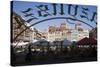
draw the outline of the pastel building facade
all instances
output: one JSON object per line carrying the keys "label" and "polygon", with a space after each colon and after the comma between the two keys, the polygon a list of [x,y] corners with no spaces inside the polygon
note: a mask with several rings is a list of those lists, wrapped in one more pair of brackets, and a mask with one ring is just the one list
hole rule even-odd
{"label": "pastel building facade", "polygon": [[68,27],[69,26],[65,24],[67,23],[60,23],[62,24],[58,27],[54,26],[49,26],[48,30],[47,34],[48,32],[47,40],[52,42],[55,41],[61,41],[67,39],[65,40],[73,41],[77,41],[82,39],[86,37],[90,38],[89,37],[89,31],[90,30],[81,28],[81,24],[79,22],[75,24],[75,29],[71,29]]}

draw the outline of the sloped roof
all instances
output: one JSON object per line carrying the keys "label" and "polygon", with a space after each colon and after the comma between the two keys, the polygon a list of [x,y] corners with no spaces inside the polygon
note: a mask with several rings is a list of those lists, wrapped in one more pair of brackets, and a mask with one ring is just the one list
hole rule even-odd
{"label": "sloped roof", "polygon": [[89,37],[91,38],[84,37],[86,38],[84,38],[77,42],[77,45],[97,45],[97,40],[94,40],[96,39]]}

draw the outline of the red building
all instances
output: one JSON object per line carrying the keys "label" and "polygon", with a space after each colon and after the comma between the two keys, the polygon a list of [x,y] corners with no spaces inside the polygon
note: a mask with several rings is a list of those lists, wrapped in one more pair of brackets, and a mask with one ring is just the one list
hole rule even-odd
{"label": "red building", "polygon": [[84,38],[82,39],[77,42],[78,47],[97,47],[97,40],[91,37],[89,38],[85,37],[87,38]]}

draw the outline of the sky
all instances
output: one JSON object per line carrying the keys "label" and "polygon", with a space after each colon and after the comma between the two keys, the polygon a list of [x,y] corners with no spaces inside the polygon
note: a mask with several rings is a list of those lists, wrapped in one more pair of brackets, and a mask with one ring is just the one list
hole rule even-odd
{"label": "sky", "polygon": [[[13,7],[10,7],[13,9],[11,10],[17,13],[17,14],[21,16],[24,20],[27,20],[32,17],[28,17],[26,18],[22,12],[23,11],[27,10],[28,8],[32,8],[32,10],[33,8],[32,13],[35,14],[33,15],[39,19],[36,19],[30,22],[30,25],[34,23],[39,22],[39,21],[51,18],[60,17],[70,17],[72,16],[68,14],[68,5],[70,4],[65,4],[63,5],[63,9],[65,14],[64,15],[60,15],[59,13],[60,9],[60,4],[57,4],[56,9],[57,7],[57,15],[56,16],[52,14],[53,10],[53,8],[52,3],[46,3],[36,2],[32,2],[18,1],[13,1]],[[65,22],[67,25],[67,27],[74,29],[75,25],[75,23],[76,23],[79,21],[74,21],[68,20],[72,23],[74,23],[74,24],[67,23],[69,22],[65,19],[52,19],[50,20],[45,21],[42,23],[40,23],[34,26],[33,27],[43,31],[44,29],[45,31],[48,27],[49,26],[55,26],[59,27],[62,22]],[[88,11],[87,12],[88,15],[87,15],[89,19],[91,19],[93,15],[93,12],[97,12],[97,7],[92,5],[78,5],[78,12],[76,16],[74,17],[80,20],[85,22],[86,23],[90,24],[91,26],[96,27],[97,25],[93,22],[95,21],[90,22],[92,21],[85,19],[87,18],[82,18],[79,16],[83,14],[82,11],[82,7],[88,8],[90,10]],[[38,15],[38,11],[39,9],[35,6],[39,6],[40,5],[48,5],[49,10],[47,12],[51,14],[50,16],[44,17],[39,17]],[[85,24],[81,22],[82,28],[87,29],[92,29],[92,28]],[[74,13],[74,9],[72,7],[71,9],[71,13],[73,14]],[[75,6],[74,4],[73,6]]]}

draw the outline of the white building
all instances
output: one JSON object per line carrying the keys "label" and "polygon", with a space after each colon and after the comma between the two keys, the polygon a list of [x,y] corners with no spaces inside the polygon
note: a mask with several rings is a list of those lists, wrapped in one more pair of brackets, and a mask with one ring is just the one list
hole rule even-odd
{"label": "white building", "polygon": [[61,25],[59,27],[51,26],[48,28],[48,32],[46,33],[48,33],[47,38],[47,40],[52,41],[50,42],[55,41],[60,41],[66,39],[70,41],[77,41],[86,37],[89,37],[89,30],[87,29],[83,29],[81,28],[81,24],[79,22],[75,24],[75,29],[69,29],[67,24],[66,26],[66,23],[61,23]]}

